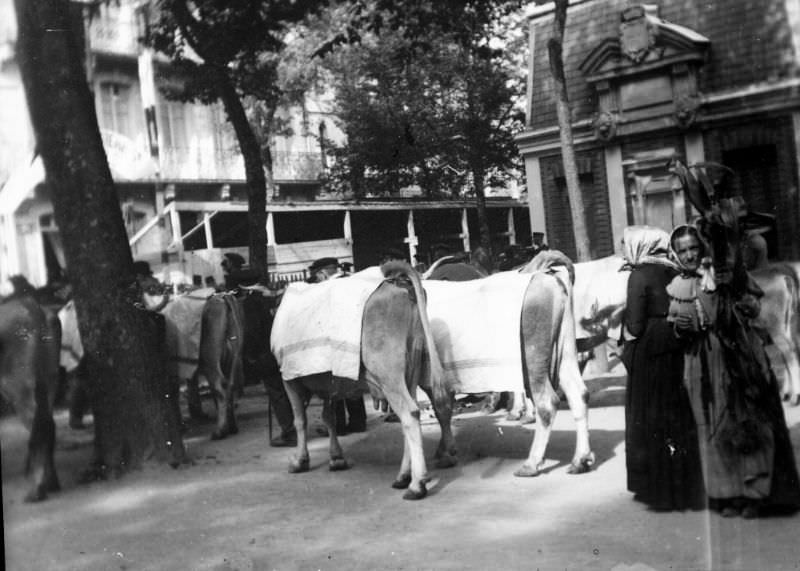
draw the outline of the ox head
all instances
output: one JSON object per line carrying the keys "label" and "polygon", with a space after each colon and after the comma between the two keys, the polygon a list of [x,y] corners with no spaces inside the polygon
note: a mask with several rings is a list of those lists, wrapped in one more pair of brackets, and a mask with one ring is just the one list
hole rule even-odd
{"label": "ox head", "polygon": [[[717,284],[735,284],[743,286],[747,280],[742,254],[744,240],[752,233],[762,232],[772,216],[749,211],[741,197],[732,195],[727,184],[729,177],[734,172],[725,166],[715,163],[698,163],[688,167],[677,159],[673,159],[669,169],[679,180],[687,198],[701,215],[696,221],[697,230],[708,246]],[[707,172],[717,170],[723,173],[722,184],[715,186]]]}

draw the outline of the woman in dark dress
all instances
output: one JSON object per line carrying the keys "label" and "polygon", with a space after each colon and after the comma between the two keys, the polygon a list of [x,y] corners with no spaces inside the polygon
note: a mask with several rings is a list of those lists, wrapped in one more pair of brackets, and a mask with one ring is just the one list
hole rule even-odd
{"label": "woman in dark dress", "polygon": [[624,234],[624,251],[631,273],[628,284],[625,324],[627,338],[624,345],[623,361],[628,371],[626,399],[626,461],[628,490],[634,493],[634,499],[657,511],[700,509],[705,507],[704,486],[695,423],[688,396],[683,384],[683,347],[667,318],[670,301],[665,288],[679,271],[674,263],[668,259],[669,235],[662,230],[646,227],[628,227]]}

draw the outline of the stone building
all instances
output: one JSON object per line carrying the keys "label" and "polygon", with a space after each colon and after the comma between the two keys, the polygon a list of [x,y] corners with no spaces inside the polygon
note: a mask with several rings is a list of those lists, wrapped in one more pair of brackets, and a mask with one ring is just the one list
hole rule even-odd
{"label": "stone building", "polygon": [[[632,224],[650,224],[668,229],[694,216],[667,169],[669,158],[677,156],[690,164],[708,161],[723,163],[736,172],[733,183],[753,209],[775,215],[775,228],[766,235],[771,259],[800,259],[800,3],[790,0],[692,2],[688,0],[665,0],[650,4],[634,4],[626,0],[571,0],[568,12],[564,43],[565,74],[571,104],[577,164],[593,258],[618,252],[624,226]],[[547,243],[574,256],[575,244],[561,161],[560,144],[547,48],[553,25],[553,5],[549,4],[531,8],[527,127],[517,138],[525,162],[533,231],[545,233]]]}

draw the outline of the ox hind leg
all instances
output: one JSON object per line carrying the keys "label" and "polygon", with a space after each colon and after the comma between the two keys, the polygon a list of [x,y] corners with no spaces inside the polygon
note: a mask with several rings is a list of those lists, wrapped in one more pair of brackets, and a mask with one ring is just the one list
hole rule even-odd
{"label": "ox hind leg", "polygon": [[[386,363],[392,359],[379,359],[374,363],[369,363],[370,358],[364,358],[364,371],[367,382],[377,387],[399,418],[402,426],[404,437],[404,448],[400,471],[391,486],[396,489],[406,489],[403,499],[416,500],[426,497],[427,493],[426,482],[428,478],[423,449],[423,443],[419,409],[415,400],[411,395],[402,376],[397,373],[404,370],[404,364]],[[372,371],[376,365],[384,369],[385,373],[379,376],[369,372],[372,364]]]}
{"label": "ox hind leg", "polygon": [[310,467],[310,460],[307,442],[307,418],[306,407],[311,397],[311,393],[304,385],[302,379],[294,379],[289,381],[283,380],[287,396],[292,408],[294,419],[294,425],[297,436],[297,446],[295,455],[290,458],[288,473],[298,473],[307,472]]}
{"label": "ox hind leg", "polygon": [[453,467],[457,464],[457,450],[451,424],[452,414],[452,401],[454,397],[454,393],[450,392],[450,402],[445,406],[438,405],[430,387],[421,387],[428,397],[430,401],[440,428],[441,434],[440,440],[435,453],[434,458],[436,462],[436,467],[442,469]]}
{"label": "ox hind leg", "polygon": [[383,387],[384,393],[391,406],[400,419],[404,436],[404,450],[400,469],[396,478],[392,485],[396,489],[407,489],[404,495],[404,499],[415,500],[424,498],[427,494],[427,470],[424,457],[422,433],[420,419],[420,411],[416,402],[405,388],[401,380],[398,384],[393,383],[390,388]]}
{"label": "ox hind leg", "polygon": [[594,467],[596,460],[595,456],[590,447],[588,423],[588,409],[589,393],[574,359],[565,358],[561,361],[559,369],[559,385],[566,398],[575,423],[576,437],[576,445],[574,455],[567,473],[574,474],[586,473]]}
{"label": "ox hind leg", "polygon": [[339,471],[349,469],[349,465],[344,457],[338,438],[336,417],[334,409],[333,400],[327,395],[323,400],[322,419],[328,430],[329,436],[329,467],[330,471]]}

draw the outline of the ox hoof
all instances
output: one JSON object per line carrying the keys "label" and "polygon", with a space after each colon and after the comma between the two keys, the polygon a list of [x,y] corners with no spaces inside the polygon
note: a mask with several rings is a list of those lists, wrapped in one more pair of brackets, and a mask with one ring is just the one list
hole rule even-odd
{"label": "ox hoof", "polygon": [[329,471],[341,471],[349,469],[350,467],[346,460],[343,458],[332,458],[329,462]]}
{"label": "ox hoof", "polygon": [[537,467],[532,467],[528,464],[523,464],[519,469],[514,472],[514,476],[519,477],[535,477],[541,474],[541,470]]}
{"label": "ox hoof", "polygon": [[310,468],[310,462],[308,458],[300,460],[294,459],[290,461],[288,472],[293,474],[298,473],[308,472]]}
{"label": "ox hoof", "polygon": [[211,440],[220,440],[225,438],[229,435],[227,431],[216,430],[212,432],[211,436]]}
{"label": "ox hoof", "polygon": [[536,423],[536,417],[532,415],[525,414],[519,419],[519,423],[523,425],[532,424]]}
{"label": "ox hoof", "polygon": [[453,467],[457,465],[457,457],[453,454],[445,454],[438,457],[435,462],[435,466],[440,469],[445,469]]}
{"label": "ox hoof", "polygon": [[392,488],[397,489],[407,489],[412,481],[410,474],[406,474],[401,476],[395,480],[394,480],[392,484]]}
{"label": "ox hoof", "polygon": [[592,452],[583,457],[579,460],[571,464],[567,471],[570,474],[581,474],[586,473],[592,470],[596,462],[595,454]]}
{"label": "ox hoof", "polygon": [[42,501],[47,498],[47,493],[43,486],[37,486],[25,494],[24,501],[28,503],[33,503]]}
{"label": "ox hoof", "polygon": [[404,494],[403,497],[404,500],[421,500],[427,496],[427,488],[424,482],[420,482],[420,488],[419,492],[409,488]]}

